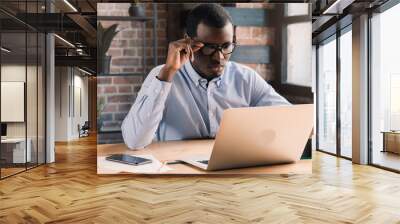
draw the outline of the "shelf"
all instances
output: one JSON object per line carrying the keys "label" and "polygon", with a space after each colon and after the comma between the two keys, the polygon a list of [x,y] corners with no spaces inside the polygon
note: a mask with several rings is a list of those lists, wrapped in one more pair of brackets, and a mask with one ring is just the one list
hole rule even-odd
{"label": "shelf", "polygon": [[108,21],[134,21],[145,22],[153,20],[153,18],[151,17],[141,17],[123,16],[97,16],[97,20]]}
{"label": "shelf", "polygon": [[143,77],[147,75],[143,73],[100,73],[96,75],[98,76],[105,77],[110,76],[108,77],[117,76],[138,76]]}
{"label": "shelf", "polygon": [[99,132],[98,130],[98,134],[114,133],[121,133],[121,129],[119,128],[101,128]]}

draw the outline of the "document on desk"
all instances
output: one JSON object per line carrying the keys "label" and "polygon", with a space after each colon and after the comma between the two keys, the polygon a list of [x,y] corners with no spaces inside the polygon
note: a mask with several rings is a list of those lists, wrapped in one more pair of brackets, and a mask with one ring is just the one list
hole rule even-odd
{"label": "document on desk", "polygon": [[102,168],[103,167],[107,167],[107,170],[111,171],[112,174],[114,170],[115,172],[116,173],[132,173],[149,174],[154,174],[163,173],[172,170],[172,169],[162,163],[158,160],[152,155],[140,155],[140,157],[152,160],[152,162],[151,163],[139,165],[137,166],[110,161],[106,160],[106,156],[102,156],[98,157],[98,168],[101,163]]}

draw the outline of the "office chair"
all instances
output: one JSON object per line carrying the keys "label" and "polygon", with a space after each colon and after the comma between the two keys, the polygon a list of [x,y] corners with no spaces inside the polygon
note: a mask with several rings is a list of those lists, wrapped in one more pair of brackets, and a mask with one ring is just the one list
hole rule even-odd
{"label": "office chair", "polygon": [[85,121],[85,122],[82,126],[81,128],[79,124],[78,125],[79,138],[83,137],[87,137],[89,134],[90,124],[89,126],[89,121]]}

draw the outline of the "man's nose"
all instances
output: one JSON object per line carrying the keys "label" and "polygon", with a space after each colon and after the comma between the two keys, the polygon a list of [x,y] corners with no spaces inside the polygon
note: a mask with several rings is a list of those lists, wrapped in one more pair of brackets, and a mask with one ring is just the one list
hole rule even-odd
{"label": "man's nose", "polygon": [[220,50],[216,50],[216,51],[212,56],[213,59],[217,61],[221,61],[225,59],[225,57],[221,51]]}

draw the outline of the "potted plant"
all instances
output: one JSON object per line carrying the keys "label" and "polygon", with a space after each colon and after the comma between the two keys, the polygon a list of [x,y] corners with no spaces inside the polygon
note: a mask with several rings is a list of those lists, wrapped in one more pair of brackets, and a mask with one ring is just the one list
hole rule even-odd
{"label": "potted plant", "polygon": [[131,6],[130,6],[128,11],[130,16],[135,17],[145,17],[145,7],[143,7],[143,5],[139,3],[139,0],[134,0],[134,3],[131,3]]}
{"label": "potted plant", "polygon": [[101,114],[105,106],[105,102],[103,101],[105,101],[103,97],[99,97],[101,98],[98,98],[97,103],[97,128],[98,132],[100,132],[103,125],[103,120],[101,116]]}
{"label": "potted plant", "polygon": [[97,62],[98,72],[107,74],[111,72],[110,71],[111,56],[107,55],[106,54],[112,42],[113,38],[117,35],[119,31],[116,30],[118,26],[118,24],[114,24],[108,28],[104,28],[102,24],[99,21],[97,31]]}

